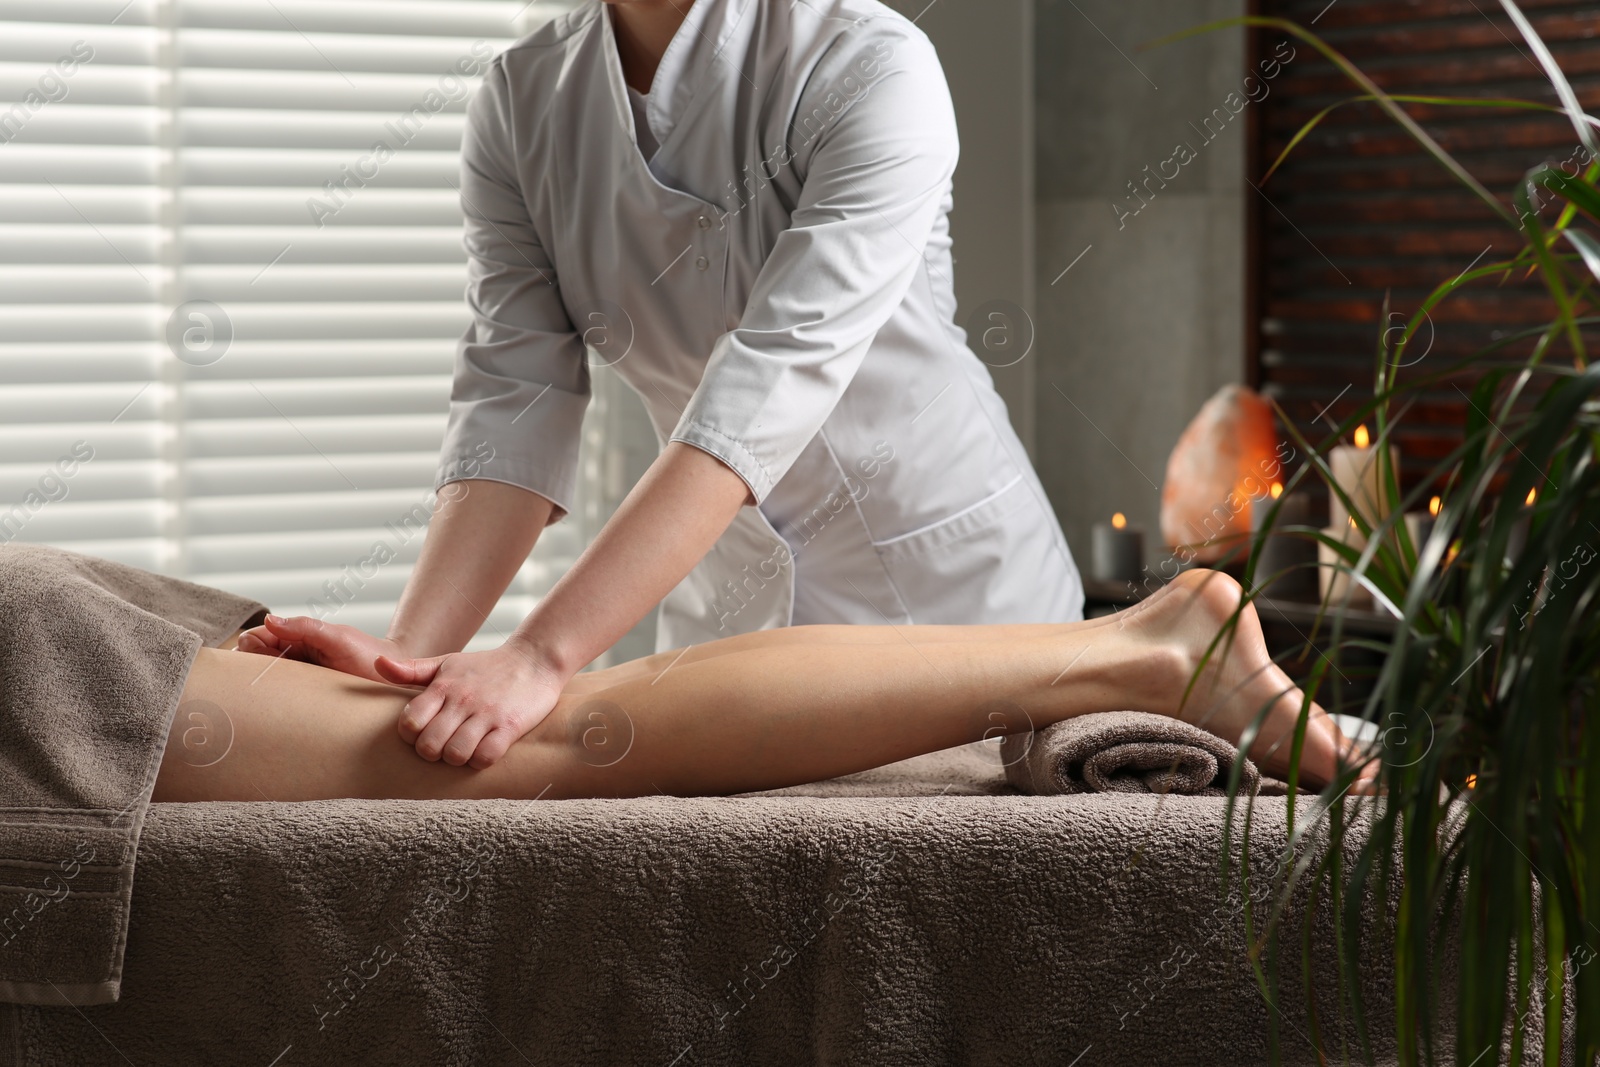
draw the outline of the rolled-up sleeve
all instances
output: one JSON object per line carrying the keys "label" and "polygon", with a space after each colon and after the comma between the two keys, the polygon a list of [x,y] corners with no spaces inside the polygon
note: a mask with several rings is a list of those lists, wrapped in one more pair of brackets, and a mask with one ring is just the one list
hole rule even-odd
{"label": "rolled-up sleeve", "polygon": [[464,243],[468,258],[466,298],[472,318],[457,347],[449,415],[435,487],[464,478],[482,478],[521,486],[553,501],[552,523],[570,511],[576,487],[583,416],[591,394],[584,345],[572,325],[560,297],[557,274],[535,229],[516,176],[509,92],[502,62],[496,59],[470,105],[462,142],[460,200],[465,219]]}
{"label": "rolled-up sleeve", "polygon": [[956,165],[959,141],[947,84],[932,45],[916,29],[873,21],[840,39],[814,71],[790,130],[790,154],[805,175],[797,204],[758,275],[738,326],[717,339],[699,384],[671,437],[717,455],[746,481],[760,504],[821,428],[859,368],[875,336],[901,302],[919,270]]}

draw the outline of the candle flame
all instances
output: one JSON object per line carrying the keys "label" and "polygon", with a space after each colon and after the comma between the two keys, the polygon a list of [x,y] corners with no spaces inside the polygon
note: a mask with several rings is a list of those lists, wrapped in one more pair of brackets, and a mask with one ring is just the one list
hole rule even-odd
{"label": "candle flame", "polygon": [[1120,512],[1116,512],[1113,516],[1111,521],[1114,528],[1118,529],[1122,529],[1126,526],[1127,522],[1125,515]]}
{"label": "candle flame", "polygon": [[1356,520],[1353,515],[1347,518],[1349,527],[1353,529],[1357,528],[1357,524]]}
{"label": "candle flame", "polygon": [[1435,495],[1430,500],[1428,509],[1431,516],[1438,516],[1442,506],[1441,496]]}
{"label": "candle flame", "polygon": [[1270,489],[1270,494],[1273,499],[1279,498],[1283,492],[1283,485],[1279,482],[1272,482]]}
{"label": "candle flame", "polygon": [[1525,499],[1525,505],[1530,506],[1534,504],[1537,498],[1537,488],[1530,488],[1530,489]]}
{"label": "candle flame", "polygon": [[1365,449],[1369,446],[1370,440],[1369,433],[1365,425],[1361,424],[1356,429],[1354,433],[1354,443],[1356,448],[1361,449]]}
{"label": "candle flame", "polygon": [[1476,787],[1477,776],[1474,774],[1469,774],[1466,779],[1465,784],[1466,788],[1470,790]]}

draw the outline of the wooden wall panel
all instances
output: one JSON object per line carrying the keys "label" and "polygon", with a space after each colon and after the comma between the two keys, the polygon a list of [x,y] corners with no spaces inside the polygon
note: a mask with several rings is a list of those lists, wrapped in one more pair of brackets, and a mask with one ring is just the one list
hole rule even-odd
{"label": "wooden wall panel", "polygon": [[[1519,238],[1372,103],[1350,104],[1332,113],[1265,184],[1260,178],[1297,130],[1318,110],[1360,91],[1343,73],[1301,42],[1256,110],[1249,176],[1259,189],[1252,194],[1248,379],[1279,400],[1302,429],[1327,405],[1337,421],[1370,396],[1385,292],[1400,324],[1437,283],[1520,247]],[[1293,19],[1323,36],[1388,91],[1432,95],[1523,98],[1554,104],[1555,97],[1529,49],[1495,0],[1257,0],[1256,13]],[[1574,130],[1563,116],[1407,104],[1408,112],[1505,204],[1530,167],[1583,157]],[[1550,317],[1552,310],[1537,280],[1480,281],[1439,308],[1407,360],[1421,359],[1404,373],[1432,370]],[[1569,0],[1523,0],[1521,5],[1568,74],[1586,109],[1600,112],[1600,5]],[[1466,410],[1465,382],[1450,382],[1430,391],[1407,413],[1398,433],[1411,483],[1452,447]],[[1267,29],[1253,35],[1256,56],[1271,55],[1284,37]],[[1506,347],[1519,357],[1532,347],[1530,340]]]}

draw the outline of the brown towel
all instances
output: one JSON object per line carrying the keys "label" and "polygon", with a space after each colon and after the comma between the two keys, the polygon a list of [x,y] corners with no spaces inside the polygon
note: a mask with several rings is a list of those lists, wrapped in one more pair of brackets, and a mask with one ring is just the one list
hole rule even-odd
{"label": "brown towel", "polygon": [[[1005,735],[1000,749],[1008,780],[1020,789],[1037,794],[1071,794],[1091,792],[1160,793],[1212,796],[1225,795],[1236,747],[1198,727],[1165,716],[1135,711],[1118,711],[1080,715],[1037,731]],[[1284,786],[1270,779],[1262,779],[1254,763],[1247,759],[1242,766],[1240,793],[1282,794]]]}
{"label": "brown towel", "polygon": [[200,644],[217,644],[239,627],[257,622],[267,609],[249,599],[78,554],[39,546],[0,546],[0,1002],[87,1005],[115,1001],[119,994],[135,858],[141,829],[179,697]]}

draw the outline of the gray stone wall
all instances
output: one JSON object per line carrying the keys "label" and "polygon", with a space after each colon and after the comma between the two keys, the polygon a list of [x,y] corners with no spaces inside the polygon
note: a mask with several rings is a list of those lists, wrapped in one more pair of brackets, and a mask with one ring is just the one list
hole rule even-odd
{"label": "gray stone wall", "polygon": [[1175,31],[1243,13],[1243,0],[1039,0],[1036,10],[1036,98],[1035,461],[1081,566],[1088,570],[1090,526],[1120,510],[1145,531],[1148,560],[1159,547],[1158,508],[1167,457],[1182,428],[1217,387],[1243,378],[1244,197],[1255,195],[1244,182],[1246,104],[1234,115],[1228,106],[1245,100],[1242,30],[1221,31],[1143,52],[1138,46]]}

